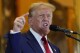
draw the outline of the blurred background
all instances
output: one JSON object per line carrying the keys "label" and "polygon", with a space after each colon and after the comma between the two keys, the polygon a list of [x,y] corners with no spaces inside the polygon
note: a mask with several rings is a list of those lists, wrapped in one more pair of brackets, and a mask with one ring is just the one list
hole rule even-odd
{"label": "blurred background", "polygon": [[[53,20],[53,24],[60,26],[64,28],[70,29],[71,30],[76,31],[80,33],[80,0],[0,0],[0,53],[4,53],[5,52],[6,44],[7,41],[4,37],[4,36],[8,31],[9,33],[10,28],[11,30],[13,26],[13,22],[15,18],[24,14],[28,12],[30,5],[35,2],[40,2],[40,1],[44,2],[48,2],[51,3],[51,4],[56,6],[56,10],[53,15],[54,19]],[[66,36],[64,33],[60,32],[52,32],[51,30],[51,32],[48,37],[49,37],[50,41],[54,44],[60,48],[61,52],[62,53],[80,53],[80,42],[77,41]],[[26,17],[26,23],[23,30],[22,31],[22,32],[26,32],[29,28],[27,21],[28,20],[26,16],[25,19]],[[71,35],[74,37],[80,39],[80,36],[78,35]]]}

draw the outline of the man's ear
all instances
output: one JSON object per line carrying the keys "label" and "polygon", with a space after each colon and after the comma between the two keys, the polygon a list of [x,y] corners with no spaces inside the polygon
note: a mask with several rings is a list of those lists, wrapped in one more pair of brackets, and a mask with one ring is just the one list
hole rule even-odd
{"label": "man's ear", "polygon": [[28,21],[29,25],[32,25],[33,19],[32,21],[32,17],[29,17]]}

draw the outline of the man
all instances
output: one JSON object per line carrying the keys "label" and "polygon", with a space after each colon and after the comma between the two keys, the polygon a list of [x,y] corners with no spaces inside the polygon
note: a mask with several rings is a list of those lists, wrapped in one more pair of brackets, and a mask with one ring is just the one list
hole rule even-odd
{"label": "man", "polygon": [[51,25],[52,21],[52,16],[55,9],[56,8],[52,5],[48,3],[47,3],[39,2],[41,3],[36,3],[32,4],[32,5],[29,10],[29,14],[25,14],[28,15],[28,22],[30,26],[30,30],[26,33],[22,34],[20,32],[23,27],[25,23],[25,21],[24,16],[26,15],[17,18],[15,19],[13,29],[7,34],[8,36],[8,41],[6,51],[6,53],[60,53],[60,51],[56,46],[52,44],[48,41],[47,40],[47,34],[50,32],[49,27]]}

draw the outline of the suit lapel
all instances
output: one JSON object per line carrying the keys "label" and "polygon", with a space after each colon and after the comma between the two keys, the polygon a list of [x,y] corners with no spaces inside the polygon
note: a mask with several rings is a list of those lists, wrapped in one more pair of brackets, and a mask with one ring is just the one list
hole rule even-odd
{"label": "suit lapel", "polygon": [[49,41],[49,44],[53,52],[53,53],[57,53],[56,49],[53,44],[52,45]]}
{"label": "suit lapel", "polygon": [[33,35],[29,30],[28,33],[27,32],[26,37],[29,41],[26,42],[31,46],[35,53],[43,53],[43,52],[39,44]]}

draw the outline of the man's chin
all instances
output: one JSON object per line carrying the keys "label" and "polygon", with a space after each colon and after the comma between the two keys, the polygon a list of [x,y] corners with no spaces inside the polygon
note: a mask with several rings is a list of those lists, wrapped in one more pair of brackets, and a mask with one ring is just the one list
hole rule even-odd
{"label": "man's chin", "polygon": [[43,30],[43,33],[46,35],[51,31],[49,30]]}

